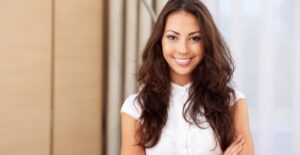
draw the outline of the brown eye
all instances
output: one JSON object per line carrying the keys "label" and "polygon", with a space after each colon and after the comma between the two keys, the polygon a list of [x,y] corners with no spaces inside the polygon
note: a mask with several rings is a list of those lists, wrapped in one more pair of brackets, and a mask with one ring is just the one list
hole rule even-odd
{"label": "brown eye", "polygon": [[177,40],[177,37],[173,35],[169,35],[165,37],[168,39],[171,40]]}
{"label": "brown eye", "polygon": [[193,41],[198,41],[202,40],[202,37],[200,36],[195,36],[190,39]]}

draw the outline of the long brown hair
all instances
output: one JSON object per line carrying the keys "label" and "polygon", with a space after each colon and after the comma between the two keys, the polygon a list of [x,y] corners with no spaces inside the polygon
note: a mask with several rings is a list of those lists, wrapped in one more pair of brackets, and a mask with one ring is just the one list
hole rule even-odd
{"label": "long brown hair", "polygon": [[[201,121],[198,120],[199,116],[205,116],[207,121],[214,131],[215,137],[220,144],[220,146],[223,151],[228,147],[232,140],[234,135],[233,121],[230,111],[230,98],[234,96],[234,92],[230,85],[234,69],[232,59],[228,48],[216,26],[211,15],[205,5],[198,0],[169,0],[162,10],[156,22],[152,33],[144,49],[142,57],[142,63],[138,71],[137,78],[141,89],[137,97],[138,102],[141,106],[142,112],[140,119],[140,144],[148,148],[155,146],[158,142],[160,138],[162,130],[167,122],[170,97],[170,87],[169,67],[163,56],[162,47],[162,38],[168,15],[176,11],[183,10],[192,14],[198,19],[203,37],[204,49],[204,56],[200,63],[193,71],[189,99],[185,104],[182,113],[186,121],[201,128]],[[193,120],[187,120],[188,115]]]}

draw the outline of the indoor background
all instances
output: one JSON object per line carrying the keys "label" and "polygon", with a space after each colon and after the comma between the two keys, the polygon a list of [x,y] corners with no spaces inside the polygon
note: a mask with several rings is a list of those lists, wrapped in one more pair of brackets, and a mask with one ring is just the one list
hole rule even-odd
{"label": "indoor background", "polygon": [[[128,95],[136,92],[137,88],[135,73],[140,62],[140,54],[149,36],[156,16],[167,0],[32,0],[12,1],[0,0],[0,138],[0,155],[119,155],[120,143],[120,117],[119,112],[123,101]],[[300,154],[300,68],[300,0],[203,0],[210,10],[218,26],[229,46],[235,59],[236,64],[235,81],[236,86],[246,94],[248,101],[251,129],[254,141],[255,154],[260,155],[270,154],[275,155],[287,154],[292,155]]]}

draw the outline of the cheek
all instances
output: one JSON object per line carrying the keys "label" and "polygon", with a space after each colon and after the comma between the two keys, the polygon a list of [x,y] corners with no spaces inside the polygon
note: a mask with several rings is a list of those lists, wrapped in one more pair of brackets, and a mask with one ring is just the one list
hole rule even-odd
{"label": "cheek", "polygon": [[198,56],[202,57],[204,54],[204,49],[202,45],[200,44],[201,45],[197,44],[199,45],[191,46],[191,51],[197,56]]}
{"label": "cheek", "polygon": [[167,42],[163,42],[162,47],[164,57],[166,57],[172,54],[175,49],[174,50],[174,46]]}

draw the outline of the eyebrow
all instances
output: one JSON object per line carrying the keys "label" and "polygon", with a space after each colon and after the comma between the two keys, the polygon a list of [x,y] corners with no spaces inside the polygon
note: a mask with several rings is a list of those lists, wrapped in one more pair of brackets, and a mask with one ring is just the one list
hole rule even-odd
{"label": "eyebrow", "polygon": [[[201,31],[194,31],[196,32],[192,32],[187,35],[192,35],[196,33],[200,33],[201,35]],[[172,30],[169,30],[166,32],[170,31],[178,35],[180,35],[180,33]]]}

